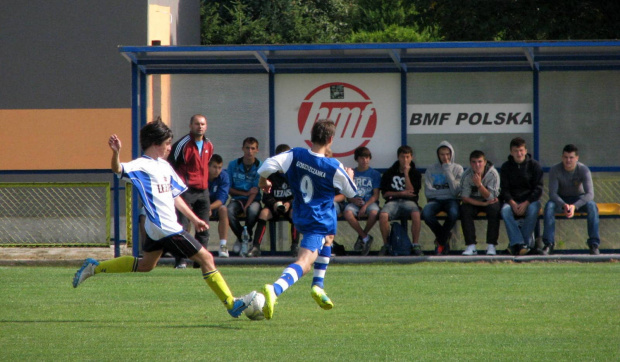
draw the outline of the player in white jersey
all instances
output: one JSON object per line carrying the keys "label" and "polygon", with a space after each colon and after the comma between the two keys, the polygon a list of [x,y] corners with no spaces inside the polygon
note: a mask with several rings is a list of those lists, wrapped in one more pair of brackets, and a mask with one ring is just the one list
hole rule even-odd
{"label": "player in white jersey", "polygon": [[121,148],[121,141],[115,134],[110,137],[108,143],[112,151],[111,167],[113,172],[123,179],[131,183],[137,190],[144,205],[147,217],[145,224],[146,238],[143,248],[144,256],[140,258],[125,256],[101,262],[88,258],[76,273],[73,280],[73,286],[77,287],[86,279],[96,274],[105,273],[148,272],[156,266],[163,252],[169,251],[172,255],[190,259],[200,264],[204,279],[226,307],[230,315],[236,318],[246,309],[257,292],[253,292],[241,298],[235,299],[225,281],[215,266],[213,256],[192,236],[178,223],[175,208],[185,215],[199,232],[208,228],[208,224],[196,216],[182,198],[178,196],[186,190],[186,186],[165,159],[170,152],[172,140],[172,131],[160,120],[146,124],[140,131],[140,141],[144,156],[127,163],[121,163],[119,156]]}
{"label": "player in white jersey", "polygon": [[277,297],[304,275],[314,264],[314,276],[312,284],[311,294],[320,307],[327,310],[332,308],[333,304],[323,290],[323,281],[331,254],[331,248],[337,227],[337,217],[333,201],[337,189],[347,197],[354,197],[357,191],[353,178],[353,170],[349,168],[345,169],[338,160],[325,157],[325,153],[330,149],[335,133],[335,124],[329,120],[319,120],[313,125],[311,139],[312,149],[296,148],[267,159],[258,171],[261,176],[259,186],[267,193],[271,186],[267,176],[279,171],[284,173],[294,194],[293,209],[293,224],[303,236],[296,261],[288,266],[274,285],[268,284],[262,288],[266,299],[263,311],[267,320],[272,318]]}

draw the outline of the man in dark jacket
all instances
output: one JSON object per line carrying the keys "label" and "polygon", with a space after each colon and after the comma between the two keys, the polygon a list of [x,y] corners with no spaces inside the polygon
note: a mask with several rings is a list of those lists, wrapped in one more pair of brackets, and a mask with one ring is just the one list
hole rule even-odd
{"label": "man in dark jacket", "polygon": [[501,214],[505,224],[510,244],[508,251],[515,255],[526,255],[534,245],[533,233],[541,206],[540,198],[543,191],[543,172],[540,164],[527,153],[526,144],[524,139],[517,137],[510,142],[510,154],[507,161],[502,165],[500,173],[501,185],[501,198],[504,203],[501,210]]}
{"label": "man in dark jacket", "polygon": [[419,238],[421,226],[421,220],[420,209],[417,203],[421,187],[421,173],[417,170],[413,161],[413,149],[409,146],[400,146],[397,151],[398,160],[382,176],[380,189],[386,202],[385,203],[379,214],[379,220],[380,228],[384,244],[379,252],[379,255],[385,255],[389,249],[388,244],[389,231],[390,231],[389,221],[404,218],[410,218],[412,222],[411,228],[413,245],[412,246],[413,253],[418,256],[423,254],[419,242]]}

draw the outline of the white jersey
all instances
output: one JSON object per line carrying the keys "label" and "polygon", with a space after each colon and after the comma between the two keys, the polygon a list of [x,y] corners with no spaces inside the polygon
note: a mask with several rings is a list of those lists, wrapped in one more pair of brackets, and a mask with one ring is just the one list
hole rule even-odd
{"label": "white jersey", "polygon": [[130,182],[137,190],[143,203],[147,218],[145,224],[146,231],[151,239],[156,240],[182,232],[183,228],[178,222],[174,203],[174,199],[184,192],[187,188],[168,162],[160,158],[155,160],[147,156],[143,156],[128,163],[122,163],[122,173],[118,176],[124,180]]}

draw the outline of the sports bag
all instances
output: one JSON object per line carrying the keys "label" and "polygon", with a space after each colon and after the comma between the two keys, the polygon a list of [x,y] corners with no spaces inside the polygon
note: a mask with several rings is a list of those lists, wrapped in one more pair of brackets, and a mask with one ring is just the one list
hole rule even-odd
{"label": "sports bag", "polygon": [[390,247],[390,254],[394,256],[406,256],[411,254],[412,245],[407,233],[407,230],[398,222],[394,222],[391,224],[391,228],[388,240],[388,243]]}

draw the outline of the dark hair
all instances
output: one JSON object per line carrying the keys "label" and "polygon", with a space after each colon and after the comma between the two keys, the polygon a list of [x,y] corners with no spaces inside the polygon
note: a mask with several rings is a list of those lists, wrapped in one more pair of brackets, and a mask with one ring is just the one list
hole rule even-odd
{"label": "dark hair", "polygon": [[190,118],[190,126],[193,123],[194,119],[195,119],[199,117],[204,118],[206,122],[207,117],[201,114],[196,114],[194,115]]}
{"label": "dark hair", "polygon": [[246,143],[251,144],[249,145],[256,143],[257,147],[259,146],[259,143],[257,139],[253,137],[248,137],[243,140],[242,147],[245,146]]}
{"label": "dark hair", "polygon": [[570,153],[575,152],[575,155],[579,156],[578,149],[574,144],[567,144],[563,149],[563,153],[566,152],[566,153]]}
{"label": "dark hair", "polygon": [[209,165],[211,165],[212,163],[216,163],[220,164],[224,162],[223,161],[222,157],[218,154],[213,154],[210,160],[209,161]]}
{"label": "dark hair", "polygon": [[144,151],[153,145],[159,145],[163,144],[167,140],[173,138],[173,133],[169,127],[158,117],[156,120],[148,123],[140,130],[140,144],[143,152]]}
{"label": "dark hair", "polygon": [[279,154],[283,152],[287,151],[291,149],[289,145],[285,144],[281,144],[277,146],[275,150],[275,154]]}
{"label": "dark hair", "polygon": [[311,132],[311,142],[315,144],[323,146],[327,144],[330,138],[334,136],[336,127],[333,121],[324,119],[322,120],[318,120],[313,126]]}
{"label": "dark hair", "polygon": [[400,156],[400,154],[409,154],[413,155],[413,150],[410,146],[406,145],[402,145],[404,146],[400,146],[397,151],[397,156]]}
{"label": "dark hair", "polygon": [[372,155],[370,151],[367,147],[363,146],[356,148],[354,152],[354,159],[356,162],[358,158],[361,157],[367,157],[371,159],[372,159]]}
{"label": "dark hair", "polygon": [[475,150],[470,153],[470,158],[469,156],[470,161],[473,159],[477,159],[482,158],[486,160],[486,157],[483,151],[477,150]]}
{"label": "dark hair", "polygon": [[510,143],[510,149],[512,149],[514,147],[519,148],[526,145],[526,141],[523,138],[519,137],[515,137],[517,138],[513,138]]}

